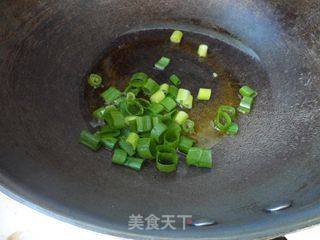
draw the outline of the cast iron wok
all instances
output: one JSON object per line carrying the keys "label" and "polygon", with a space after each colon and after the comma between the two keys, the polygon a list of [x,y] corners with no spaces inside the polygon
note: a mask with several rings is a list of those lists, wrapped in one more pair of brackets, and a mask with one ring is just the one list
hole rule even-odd
{"label": "cast iron wok", "polygon": [[[3,191],[32,206],[71,223],[101,232],[132,238],[142,238],[256,239],[272,237],[320,222],[320,110],[320,67],[319,46],[320,3],[316,0],[276,0],[272,1],[254,0],[239,1],[233,0],[144,0],[40,1],[30,0],[10,1],[2,0],[0,4],[0,130],[0,181]],[[267,77],[267,82],[259,81],[260,75],[253,79],[259,94],[253,114],[240,119],[241,133],[235,138],[223,138],[214,148],[215,168],[211,171],[188,169],[169,176],[164,176],[151,169],[138,173],[112,165],[109,152],[93,153],[78,144],[79,132],[88,126],[83,116],[82,81],[109,44],[117,37],[133,29],[152,25],[190,27],[218,31],[238,39],[255,53],[259,60],[259,65]],[[139,214],[143,215],[188,214],[201,218],[213,219],[218,223],[213,226],[158,231],[128,231],[128,215]],[[274,213],[268,213],[264,209],[290,202],[292,207]],[[241,59],[234,56],[239,75],[246,66]]]}

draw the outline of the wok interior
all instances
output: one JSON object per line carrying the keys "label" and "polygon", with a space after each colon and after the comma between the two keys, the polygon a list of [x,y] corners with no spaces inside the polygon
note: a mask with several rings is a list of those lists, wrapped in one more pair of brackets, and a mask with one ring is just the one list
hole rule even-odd
{"label": "wok interior", "polygon": [[[172,237],[226,237],[250,231],[246,227],[259,223],[268,228],[302,210],[317,206],[320,192],[319,147],[320,138],[319,109],[319,43],[314,36],[319,19],[316,12],[320,10],[316,1],[307,1],[302,8],[301,1],[290,1],[290,7],[283,1],[268,2],[254,1],[142,1],[56,1],[52,3],[41,3],[32,0],[19,3],[4,1],[0,4],[1,28],[0,33],[2,37],[0,62],[1,82],[1,142],[0,159],[1,182],[12,191],[32,202],[75,220],[82,225],[99,231],[112,233],[125,232],[131,237],[135,234]],[[111,152],[92,153],[78,144],[79,132],[87,127],[86,111],[87,107],[83,99],[83,80],[100,59],[111,42],[126,32],[160,25],[164,28],[199,29],[218,32],[229,38],[238,39],[261,59],[247,60],[238,55],[228,56],[233,64],[229,68],[241,82],[254,84],[259,93],[253,113],[240,118],[241,133],[235,138],[223,138],[214,146],[213,155],[215,166],[212,171],[183,167],[176,174],[167,176],[159,173],[151,166],[139,173],[112,165],[110,160]],[[173,231],[132,232],[127,230],[129,214],[139,214],[143,215],[184,214],[213,219],[220,223],[216,226]],[[294,207],[276,215],[267,214],[262,210],[267,206],[292,200]]]}

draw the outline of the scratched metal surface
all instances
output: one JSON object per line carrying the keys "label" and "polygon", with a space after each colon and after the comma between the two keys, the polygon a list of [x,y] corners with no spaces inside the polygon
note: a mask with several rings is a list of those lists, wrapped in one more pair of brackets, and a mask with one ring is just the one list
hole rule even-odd
{"label": "scratched metal surface", "polygon": [[[320,80],[319,36],[320,6],[317,0],[305,1],[248,1],[164,1],[121,0],[115,1],[41,1],[0,1],[0,99],[1,105],[0,126],[0,181],[3,191],[36,208],[75,224],[102,232],[134,238],[174,238],[248,239],[272,237],[291,230],[319,222],[320,170],[319,166],[320,144],[319,102]],[[191,27],[197,26],[209,32],[215,31],[238,40],[260,58],[256,74],[245,70],[249,68],[238,55],[234,55],[234,73],[241,79],[246,79],[256,87],[260,94],[252,115],[240,119],[241,133],[235,138],[224,138],[214,146],[215,168],[211,171],[182,168],[176,175],[167,177],[150,170],[137,173],[111,165],[109,153],[94,154],[79,146],[77,142],[79,131],[87,126],[83,111],[81,83],[84,77],[97,62],[108,45],[117,37],[135,28],[147,28],[153,25]],[[190,228],[186,231],[165,231],[131,232],[127,230],[128,216],[133,213],[147,214],[189,214],[216,219],[219,224],[213,227]],[[293,201],[293,207],[282,213],[274,215],[267,214],[261,209],[282,201]],[[248,76],[259,76],[262,68],[267,76],[267,83]]]}

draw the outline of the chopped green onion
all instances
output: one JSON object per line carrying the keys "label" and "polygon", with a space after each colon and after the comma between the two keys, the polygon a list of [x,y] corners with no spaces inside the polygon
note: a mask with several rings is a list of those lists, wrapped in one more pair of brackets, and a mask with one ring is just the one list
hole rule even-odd
{"label": "chopped green onion", "polygon": [[172,34],[170,38],[170,41],[177,44],[181,42],[183,36],[183,32],[178,30],[175,30]]}
{"label": "chopped green onion", "polygon": [[202,44],[201,44],[198,49],[198,53],[199,57],[203,57],[203,58],[207,57],[208,47],[208,45]]}
{"label": "chopped green onion", "polygon": [[232,122],[232,120],[228,113],[224,112],[220,111],[222,112],[218,112],[217,116],[214,121],[214,125],[217,130],[220,131],[225,131],[231,126]]}
{"label": "chopped green onion", "polygon": [[186,159],[186,161],[188,165],[192,165],[197,167],[212,168],[212,155],[211,150],[195,147],[193,147],[189,149]]}
{"label": "chopped green onion", "polygon": [[171,78],[169,78],[172,83],[176,86],[177,86],[181,84],[181,81],[179,77],[174,74],[169,77]]}
{"label": "chopped green onion", "polygon": [[120,148],[124,150],[129,156],[133,156],[135,153],[135,149],[133,145],[127,141],[125,137],[124,136],[120,138],[119,143]]}
{"label": "chopped green onion", "polygon": [[105,147],[107,149],[113,150],[118,140],[116,138],[109,136],[102,136],[100,139],[100,141],[103,147]]}
{"label": "chopped green onion", "polygon": [[139,135],[133,132],[129,133],[129,134],[126,140],[126,141],[132,145],[135,150],[138,144],[139,136]]}
{"label": "chopped green onion", "polygon": [[222,112],[221,111],[228,113],[232,120],[233,119],[236,117],[236,109],[234,107],[226,105],[221,105],[218,110],[218,112]]}
{"label": "chopped green onion", "polygon": [[106,126],[102,126],[104,127],[101,127],[100,131],[99,131],[95,134],[101,138],[102,137],[118,137],[120,134],[120,130],[116,130],[111,128],[112,127]]}
{"label": "chopped green onion", "polygon": [[99,108],[92,113],[94,114],[92,114],[95,118],[99,119],[103,119],[105,118],[106,110],[108,110],[104,107],[101,107]]}
{"label": "chopped green onion", "polygon": [[90,133],[90,132],[84,130],[84,131],[81,132],[80,137],[80,143],[86,146],[92,150],[95,151],[97,151],[101,146],[99,137],[95,135]]}
{"label": "chopped green onion", "polygon": [[142,89],[145,95],[150,96],[159,90],[160,87],[159,84],[152,79],[150,78],[148,78],[146,82],[142,87]]}
{"label": "chopped green onion", "polygon": [[138,154],[141,158],[146,159],[154,159],[156,155],[156,144],[154,140],[155,139],[149,138],[140,138],[138,142],[137,149]]}
{"label": "chopped green onion", "polygon": [[197,98],[199,100],[210,100],[211,96],[211,89],[201,88],[200,87]]}
{"label": "chopped green onion", "polygon": [[129,85],[140,88],[141,87],[145,84],[148,78],[148,75],[142,72],[138,72],[134,74],[133,74],[130,81]]}
{"label": "chopped green onion", "polygon": [[133,92],[128,92],[126,95],[126,99],[129,100],[135,100],[136,96]]}
{"label": "chopped green onion", "polygon": [[171,124],[172,120],[173,122],[173,118],[174,114],[178,111],[176,110],[172,110],[172,111],[161,116],[161,120],[164,124],[168,125]]}
{"label": "chopped green onion", "polygon": [[176,99],[176,98],[178,94],[178,88],[176,86],[170,85],[168,91],[168,96],[174,99]]}
{"label": "chopped green onion", "polygon": [[195,140],[194,140],[190,138],[185,136],[181,136],[180,139],[180,141],[178,147],[179,151],[184,153],[187,154],[190,148],[195,144]]}
{"label": "chopped green onion", "polygon": [[163,91],[162,90],[158,90],[157,92],[153,94],[150,98],[150,101],[153,103],[160,103],[165,97],[165,95]]}
{"label": "chopped green onion", "polygon": [[190,94],[184,102],[183,102],[182,106],[188,109],[192,109],[193,105],[193,96],[191,95]]}
{"label": "chopped green onion", "polygon": [[158,154],[157,155],[156,162],[156,166],[159,171],[161,172],[165,172],[167,173],[175,171],[177,169],[178,159],[178,155],[175,153],[160,153]]}
{"label": "chopped green onion", "polygon": [[256,91],[248,86],[242,86],[244,87],[240,88],[239,93],[244,97],[250,97],[255,98],[257,95],[257,91]]}
{"label": "chopped green onion", "polygon": [[173,148],[177,148],[179,144],[180,138],[180,133],[179,129],[175,128],[168,128],[164,135],[164,144]]}
{"label": "chopped green onion", "polygon": [[161,102],[161,103],[168,112],[172,111],[175,107],[176,108],[177,105],[175,101],[170,97],[165,97]]}
{"label": "chopped green onion", "polygon": [[141,105],[142,105],[144,109],[148,109],[150,106],[150,102],[148,100],[141,98],[136,99],[138,100]]}
{"label": "chopped green onion", "polygon": [[176,98],[176,102],[181,105],[183,105],[183,104],[188,98],[191,94],[189,90],[184,89],[180,88],[178,91],[177,97]]}
{"label": "chopped green onion", "polygon": [[150,136],[154,139],[159,143],[162,142],[163,135],[166,130],[167,130],[167,126],[165,124],[161,123],[157,123],[157,125],[156,123],[151,131]]}
{"label": "chopped green onion", "polygon": [[189,119],[188,119],[182,124],[182,128],[183,132],[188,133],[194,133],[195,124],[194,121],[193,121]]}
{"label": "chopped green onion", "polygon": [[179,111],[176,116],[175,115],[174,121],[180,125],[182,125],[189,117],[189,116],[186,112],[182,111]]}
{"label": "chopped green onion", "polygon": [[128,157],[125,163],[124,162],[124,166],[128,167],[135,170],[140,171],[144,161],[144,159],[131,157]]}
{"label": "chopped green onion", "polygon": [[161,57],[161,59],[154,65],[155,67],[156,68],[160,70],[164,70],[170,63],[170,59],[166,57]]}
{"label": "chopped green onion", "polygon": [[115,106],[119,107],[120,106],[122,105],[120,104],[125,104],[126,98],[125,96],[122,96],[117,99],[113,101],[115,102],[113,102]]}
{"label": "chopped green onion", "polygon": [[157,154],[162,153],[176,153],[176,151],[172,146],[166,145],[158,145],[156,148],[156,152]]}
{"label": "chopped green onion", "polygon": [[100,87],[102,83],[102,77],[96,74],[90,74],[89,78],[88,79],[88,83],[91,87],[96,88]]}
{"label": "chopped green onion", "polygon": [[151,103],[150,107],[147,109],[154,114],[158,114],[162,112],[164,110],[164,106],[158,103]]}
{"label": "chopped green onion", "polygon": [[109,87],[108,89],[101,94],[101,97],[105,100],[106,104],[110,104],[115,100],[121,96],[121,92],[117,89],[114,87]]}
{"label": "chopped green onion", "polygon": [[239,128],[238,124],[234,123],[232,123],[230,127],[227,129],[226,133],[229,135],[236,135],[238,132]]}
{"label": "chopped green onion", "polygon": [[118,148],[116,149],[115,149],[112,159],[112,163],[119,164],[119,165],[123,165],[126,161],[127,157],[127,153],[123,150]]}
{"label": "chopped green onion", "polygon": [[159,116],[156,116],[152,117],[152,122],[153,126],[159,123],[161,123],[161,120]]}
{"label": "chopped green onion", "polygon": [[251,97],[243,97],[240,103],[240,106],[238,107],[238,111],[244,114],[250,113],[251,109],[253,102],[253,98]]}
{"label": "chopped green onion", "polygon": [[129,116],[125,117],[125,122],[127,126],[128,126],[131,132],[135,132],[137,131],[136,120],[137,116]]}
{"label": "chopped green onion", "polygon": [[137,131],[141,133],[151,131],[152,127],[152,121],[150,116],[140,116],[142,117],[137,117],[136,121],[137,125]]}
{"label": "chopped green onion", "polygon": [[124,92],[127,93],[133,93],[136,97],[140,91],[140,88],[139,88],[129,85],[125,90]]}
{"label": "chopped green onion", "polygon": [[160,84],[160,89],[158,90],[161,90],[165,93],[163,94],[167,94],[169,89],[169,85],[165,83],[161,85]]}
{"label": "chopped green onion", "polygon": [[128,100],[126,103],[126,110],[129,115],[131,115],[138,116],[143,115],[144,111],[144,110],[143,106],[138,102],[140,101],[134,100]]}
{"label": "chopped green onion", "polygon": [[111,128],[116,129],[122,129],[125,125],[125,120],[123,115],[120,111],[116,110],[111,110],[106,114],[106,118],[105,118]]}

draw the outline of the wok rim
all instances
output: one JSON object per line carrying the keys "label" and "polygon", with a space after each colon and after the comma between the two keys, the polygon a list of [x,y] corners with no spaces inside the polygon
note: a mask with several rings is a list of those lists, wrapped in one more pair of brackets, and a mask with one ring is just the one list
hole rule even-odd
{"label": "wok rim", "polygon": [[[224,240],[248,240],[267,239],[280,236],[306,228],[320,223],[320,204],[316,204],[306,209],[302,209],[296,210],[296,212],[279,215],[271,220],[273,221],[264,221],[264,224],[247,224],[238,228],[238,230],[230,232],[225,231],[226,235],[222,237],[221,236],[211,237],[201,237],[197,239]],[[145,234],[130,233],[116,230],[113,230],[109,223],[104,226],[106,227],[101,227],[82,220],[78,219],[63,211],[63,207],[57,206],[58,209],[53,209],[49,206],[45,206],[51,201],[43,201],[36,196],[32,196],[32,193],[25,194],[18,190],[19,185],[10,180],[2,174],[0,174],[0,192],[12,199],[38,212],[47,216],[71,225],[94,232],[123,238],[134,239],[152,239],[156,240],[173,239],[195,239],[192,237],[164,237]]]}

